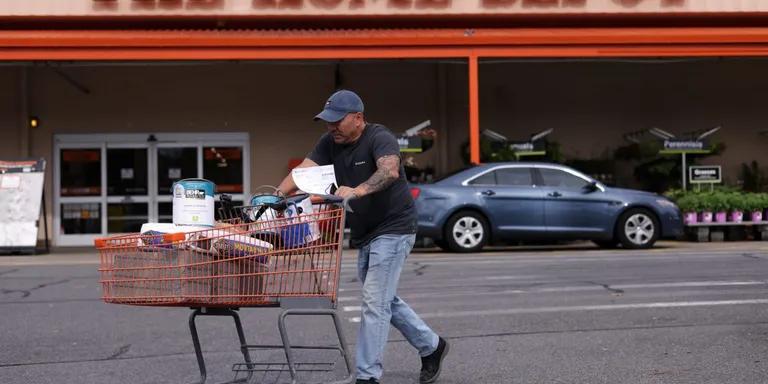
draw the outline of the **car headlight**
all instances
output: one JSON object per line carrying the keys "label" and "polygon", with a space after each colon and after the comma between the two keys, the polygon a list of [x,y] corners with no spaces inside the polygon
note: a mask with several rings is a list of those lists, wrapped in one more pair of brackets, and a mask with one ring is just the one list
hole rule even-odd
{"label": "car headlight", "polygon": [[656,202],[659,206],[669,208],[677,208],[676,204],[673,202],[669,200],[665,199],[657,199]]}

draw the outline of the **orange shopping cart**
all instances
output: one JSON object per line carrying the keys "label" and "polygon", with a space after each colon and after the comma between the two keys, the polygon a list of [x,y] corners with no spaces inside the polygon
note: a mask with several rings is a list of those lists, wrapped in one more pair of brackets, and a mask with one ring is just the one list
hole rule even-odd
{"label": "orange shopping cart", "polygon": [[[96,240],[95,245],[100,254],[100,280],[103,290],[103,300],[107,303],[148,306],[191,307],[189,326],[200,372],[200,384],[206,381],[207,372],[195,321],[198,316],[228,316],[234,319],[244,363],[233,364],[234,379],[228,383],[249,382],[255,372],[289,372],[292,384],[297,383],[298,372],[333,372],[335,363],[302,363],[296,361],[294,350],[335,350],[344,358],[347,377],[333,383],[351,383],[354,379],[351,360],[336,311],[345,217],[346,202],[332,196],[317,196],[299,195],[286,198],[273,198],[255,205],[233,206],[229,196],[221,195],[220,219],[212,229],[167,233],[150,233],[115,236]],[[238,310],[245,307],[278,307],[282,309],[277,322],[283,345],[247,345]],[[338,345],[291,345],[286,320],[287,316],[328,316],[332,318],[338,338]],[[252,361],[249,350],[283,349],[286,361],[277,363]]]}

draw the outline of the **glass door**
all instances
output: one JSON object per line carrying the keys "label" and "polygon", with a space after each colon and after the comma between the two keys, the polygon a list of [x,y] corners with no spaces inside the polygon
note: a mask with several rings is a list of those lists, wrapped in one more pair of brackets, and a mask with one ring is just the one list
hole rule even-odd
{"label": "glass door", "polygon": [[55,150],[54,241],[57,246],[91,246],[95,238],[113,234],[138,232],[144,222],[172,222],[172,202],[171,187],[174,182],[188,178],[203,178],[213,181],[217,186],[217,193],[228,193],[236,205],[242,205],[249,193],[249,178],[248,135],[243,133],[222,133],[218,134],[153,134],[154,141],[144,134],[64,135],[55,135]]}
{"label": "glass door", "polygon": [[107,225],[106,232],[111,234],[139,232],[142,224],[149,222],[153,215],[150,208],[149,144],[115,144],[109,143],[106,149],[106,176],[107,206],[106,213]]}
{"label": "glass door", "polygon": [[[246,169],[244,160],[246,151],[242,145],[235,146],[230,143],[222,143],[222,145],[206,145],[201,147],[202,153],[202,177],[215,183],[217,193],[224,193],[232,196],[234,206],[243,205],[247,197],[245,191]],[[216,209],[216,219],[219,219],[218,208],[220,207],[218,198],[215,203]]]}
{"label": "glass door", "polygon": [[155,174],[157,180],[155,193],[157,208],[157,222],[168,223],[172,222],[172,198],[171,189],[174,182],[183,179],[199,177],[198,165],[199,149],[197,144],[193,143],[160,143],[155,146],[156,158]]}
{"label": "glass door", "polygon": [[54,205],[54,232],[59,240],[56,245],[77,245],[86,244],[97,236],[104,233],[103,195],[105,191],[102,188],[104,173],[104,147],[101,143],[89,144],[79,144],[71,143],[58,148],[56,160],[59,171],[55,173],[54,184],[55,193],[58,198]]}

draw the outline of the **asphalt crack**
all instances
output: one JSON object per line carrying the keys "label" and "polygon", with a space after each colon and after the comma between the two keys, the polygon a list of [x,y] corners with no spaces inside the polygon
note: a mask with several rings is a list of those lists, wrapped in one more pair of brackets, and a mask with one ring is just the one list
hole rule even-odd
{"label": "asphalt crack", "polygon": [[12,273],[19,271],[19,269],[10,269],[12,270],[0,271],[0,276]]}
{"label": "asphalt crack", "polygon": [[131,344],[127,344],[122,346],[114,353],[110,356],[105,359],[108,360],[112,360],[117,358],[126,353],[130,350],[131,346]]}
{"label": "asphalt crack", "polygon": [[3,295],[7,295],[17,293],[21,293],[21,298],[26,298],[30,296],[33,291],[48,287],[54,285],[62,284],[67,283],[71,281],[71,279],[66,279],[64,280],[56,281],[48,283],[40,284],[30,289],[23,290],[21,289],[4,289],[0,290]]}
{"label": "asphalt crack", "polygon": [[594,285],[598,285],[602,287],[613,294],[615,296],[619,296],[624,295],[625,291],[621,289],[613,288],[610,285],[606,284],[599,283],[591,281],[586,282]]}
{"label": "asphalt crack", "polygon": [[25,298],[31,295],[31,292],[28,290],[22,290],[6,289],[2,289],[1,291],[0,289],[0,293],[4,295],[8,295],[16,293],[21,293],[21,298]]}
{"label": "asphalt crack", "polygon": [[748,258],[759,260],[763,260],[763,257],[758,256],[751,253],[742,253],[741,256]]}
{"label": "asphalt crack", "polygon": [[417,268],[415,268],[413,272],[418,276],[423,276],[425,271],[429,265],[422,264],[418,262],[416,262],[413,264],[417,266]]}

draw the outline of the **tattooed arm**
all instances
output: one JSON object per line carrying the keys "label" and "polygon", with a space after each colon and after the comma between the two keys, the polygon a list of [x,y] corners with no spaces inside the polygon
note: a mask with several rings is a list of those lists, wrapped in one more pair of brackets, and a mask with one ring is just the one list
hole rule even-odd
{"label": "tattooed arm", "polygon": [[343,197],[349,196],[353,194],[357,197],[365,196],[385,189],[399,178],[400,162],[400,157],[397,155],[385,155],[376,160],[377,167],[377,171],[366,181],[355,188],[344,187],[340,187],[336,194]]}

